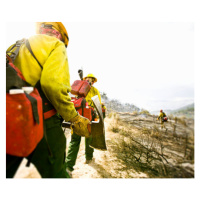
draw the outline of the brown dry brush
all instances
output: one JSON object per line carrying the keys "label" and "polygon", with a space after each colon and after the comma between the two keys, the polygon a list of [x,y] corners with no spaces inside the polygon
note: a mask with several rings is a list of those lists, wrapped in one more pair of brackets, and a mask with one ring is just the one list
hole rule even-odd
{"label": "brown dry brush", "polygon": [[[167,160],[171,158],[165,152],[165,146],[164,137],[166,137],[159,129],[156,125],[151,129],[144,127],[141,130],[139,135],[135,135],[129,130],[127,131],[118,127],[120,123],[118,118],[117,129],[113,129],[121,135],[116,141],[112,141],[112,147],[111,151],[119,160],[123,162],[126,167],[123,168],[123,170],[133,169],[139,172],[141,171],[145,173],[150,177],[155,178],[184,178],[191,177],[194,175],[188,173],[184,169],[177,165],[172,164]],[[188,140],[187,138],[185,145],[185,155],[187,154],[188,144],[187,145]]]}
{"label": "brown dry brush", "polygon": [[194,148],[191,148],[190,143],[189,133],[190,132],[186,131],[187,125],[186,119],[185,118],[181,118],[180,120],[179,118],[179,122],[183,125],[185,129],[184,133],[185,139],[184,137],[185,141],[184,155],[184,159],[191,159],[192,157],[193,152],[194,154]]}
{"label": "brown dry brush", "polygon": [[120,132],[121,137],[118,138],[118,141],[113,141],[114,147],[116,147],[112,149],[112,153],[119,159],[123,161],[126,167],[124,170],[133,169],[139,172],[141,171],[146,173],[151,177],[163,177],[167,176],[167,171],[166,164],[168,163],[167,158],[167,157],[163,152],[163,148],[162,141],[159,142],[159,143],[155,141],[155,138],[152,139],[150,136],[150,133],[148,129],[144,128],[144,134],[143,132],[144,137],[140,138],[135,138],[131,131],[125,132],[124,131]]}
{"label": "brown dry brush", "polygon": [[[184,154],[184,159],[187,160],[194,160],[194,140],[193,133],[192,131],[188,131],[188,126],[186,118],[182,117],[181,118],[175,117],[175,123],[170,122],[173,129],[173,136],[176,140],[181,142],[182,146],[184,146],[184,150],[183,148]],[[183,134],[182,135],[178,135],[177,132],[177,123],[181,124],[184,128]]]}

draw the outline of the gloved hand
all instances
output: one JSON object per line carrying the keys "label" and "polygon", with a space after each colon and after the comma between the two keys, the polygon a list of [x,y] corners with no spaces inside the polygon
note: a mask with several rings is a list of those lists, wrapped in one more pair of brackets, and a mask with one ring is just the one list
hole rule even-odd
{"label": "gloved hand", "polygon": [[90,124],[91,124],[90,120],[78,114],[78,115],[70,120],[70,121],[72,124],[73,130],[77,135],[85,137],[89,137],[91,134]]}

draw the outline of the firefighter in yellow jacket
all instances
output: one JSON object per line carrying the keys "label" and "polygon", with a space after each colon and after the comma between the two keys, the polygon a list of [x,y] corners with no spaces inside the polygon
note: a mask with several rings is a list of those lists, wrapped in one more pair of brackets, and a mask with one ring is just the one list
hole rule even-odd
{"label": "firefighter in yellow jacket", "polygon": [[164,113],[162,109],[161,109],[158,117],[157,120],[160,120],[161,126],[161,128],[166,128],[164,124],[164,122],[168,121],[167,120],[167,117],[165,113],[165,111]]}
{"label": "firefighter in yellow jacket", "polygon": [[[89,137],[90,134],[87,127],[90,122],[89,120],[81,116],[77,113],[68,93],[71,91],[68,61],[66,50],[69,41],[68,34],[64,26],[61,22],[38,22],[36,25],[36,33],[38,34],[33,36],[28,39],[32,54],[27,47],[27,43],[23,43],[20,48],[14,63],[16,67],[20,69],[27,82],[33,86],[37,86],[44,103],[44,124],[46,131],[46,138],[44,137],[38,144],[34,151],[27,159],[35,165],[42,178],[69,178],[67,171],[66,173],[65,162],[66,140],[63,130],[62,131],[60,120],[56,113],[59,113],[65,121],[71,121],[74,125],[74,130],[78,135]],[[23,158],[17,157],[10,155],[6,155],[6,177],[11,178],[13,177]],[[12,46],[7,51],[8,54],[16,49]]]}
{"label": "firefighter in yellow jacket", "polygon": [[[75,169],[73,168],[76,162],[77,157],[80,145],[81,139],[82,138],[78,135],[74,133],[73,134],[71,137],[71,140],[69,146],[69,147],[66,158],[66,165],[68,173],[72,176],[72,171]],[[99,92],[98,89],[93,86],[94,83],[97,82],[97,78],[92,74],[88,74],[87,76],[83,78],[83,80],[87,80],[91,84],[91,88],[86,97],[87,98],[85,98],[88,103],[89,106],[94,107],[93,102],[91,98],[96,95],[98,95],[101,104],[101,97]],[[88,146],[91,142],[91,137],[88,138],[85,138],[85,157],[86,159],[85,164],[89,164],[92,160],[93,159],[93,155],[94,149]],[[94,120],[94,116],[93,119],[91,120]]]}
{"label": "firefighter in yellow jacket", "polygon": [[106,114],[106,107],[103,101],[102,104],[101,102],[102,108],[103,117],[105,120]]}

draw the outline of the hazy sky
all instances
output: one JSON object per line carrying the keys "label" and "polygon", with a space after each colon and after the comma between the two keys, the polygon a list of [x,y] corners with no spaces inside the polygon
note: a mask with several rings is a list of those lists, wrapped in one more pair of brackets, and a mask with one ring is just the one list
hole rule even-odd
{"label": "hazy sky", "polygon": [[[194,102],[194,27],[193,23],[185,22],[176,23],[158,22],[69,22],[63,22],[69,34],[69,45],[67,49],[68,59],[70,68],[71,84],[74,80],[79,79],[77,71],[82,67],[85,75],[92,73],[97,77],[98,81],[94,86],[98,88],[101,92],[105,92],[110,99],[117,99],[124,103],[132,103],[139,107],[150,110],[169,109],[175,109]],[[25,22],[7,22],[6,45],[9,46],[17,40],[34,34],[35,26],[33,22],[29,23]]]}

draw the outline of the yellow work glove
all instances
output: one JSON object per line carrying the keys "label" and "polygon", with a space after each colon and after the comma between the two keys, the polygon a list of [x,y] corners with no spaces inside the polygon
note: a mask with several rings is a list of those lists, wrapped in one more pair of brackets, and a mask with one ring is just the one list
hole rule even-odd
{"label": "yellow work glove", "polygon": [[72,126],[73,132],[71,133],[75,132],[77,135],[85,137],[89,137],[91,134],[90,124],[91,124],[90,120],[78,114],[78,115],[70,120],[71,124],[72,122]]}

